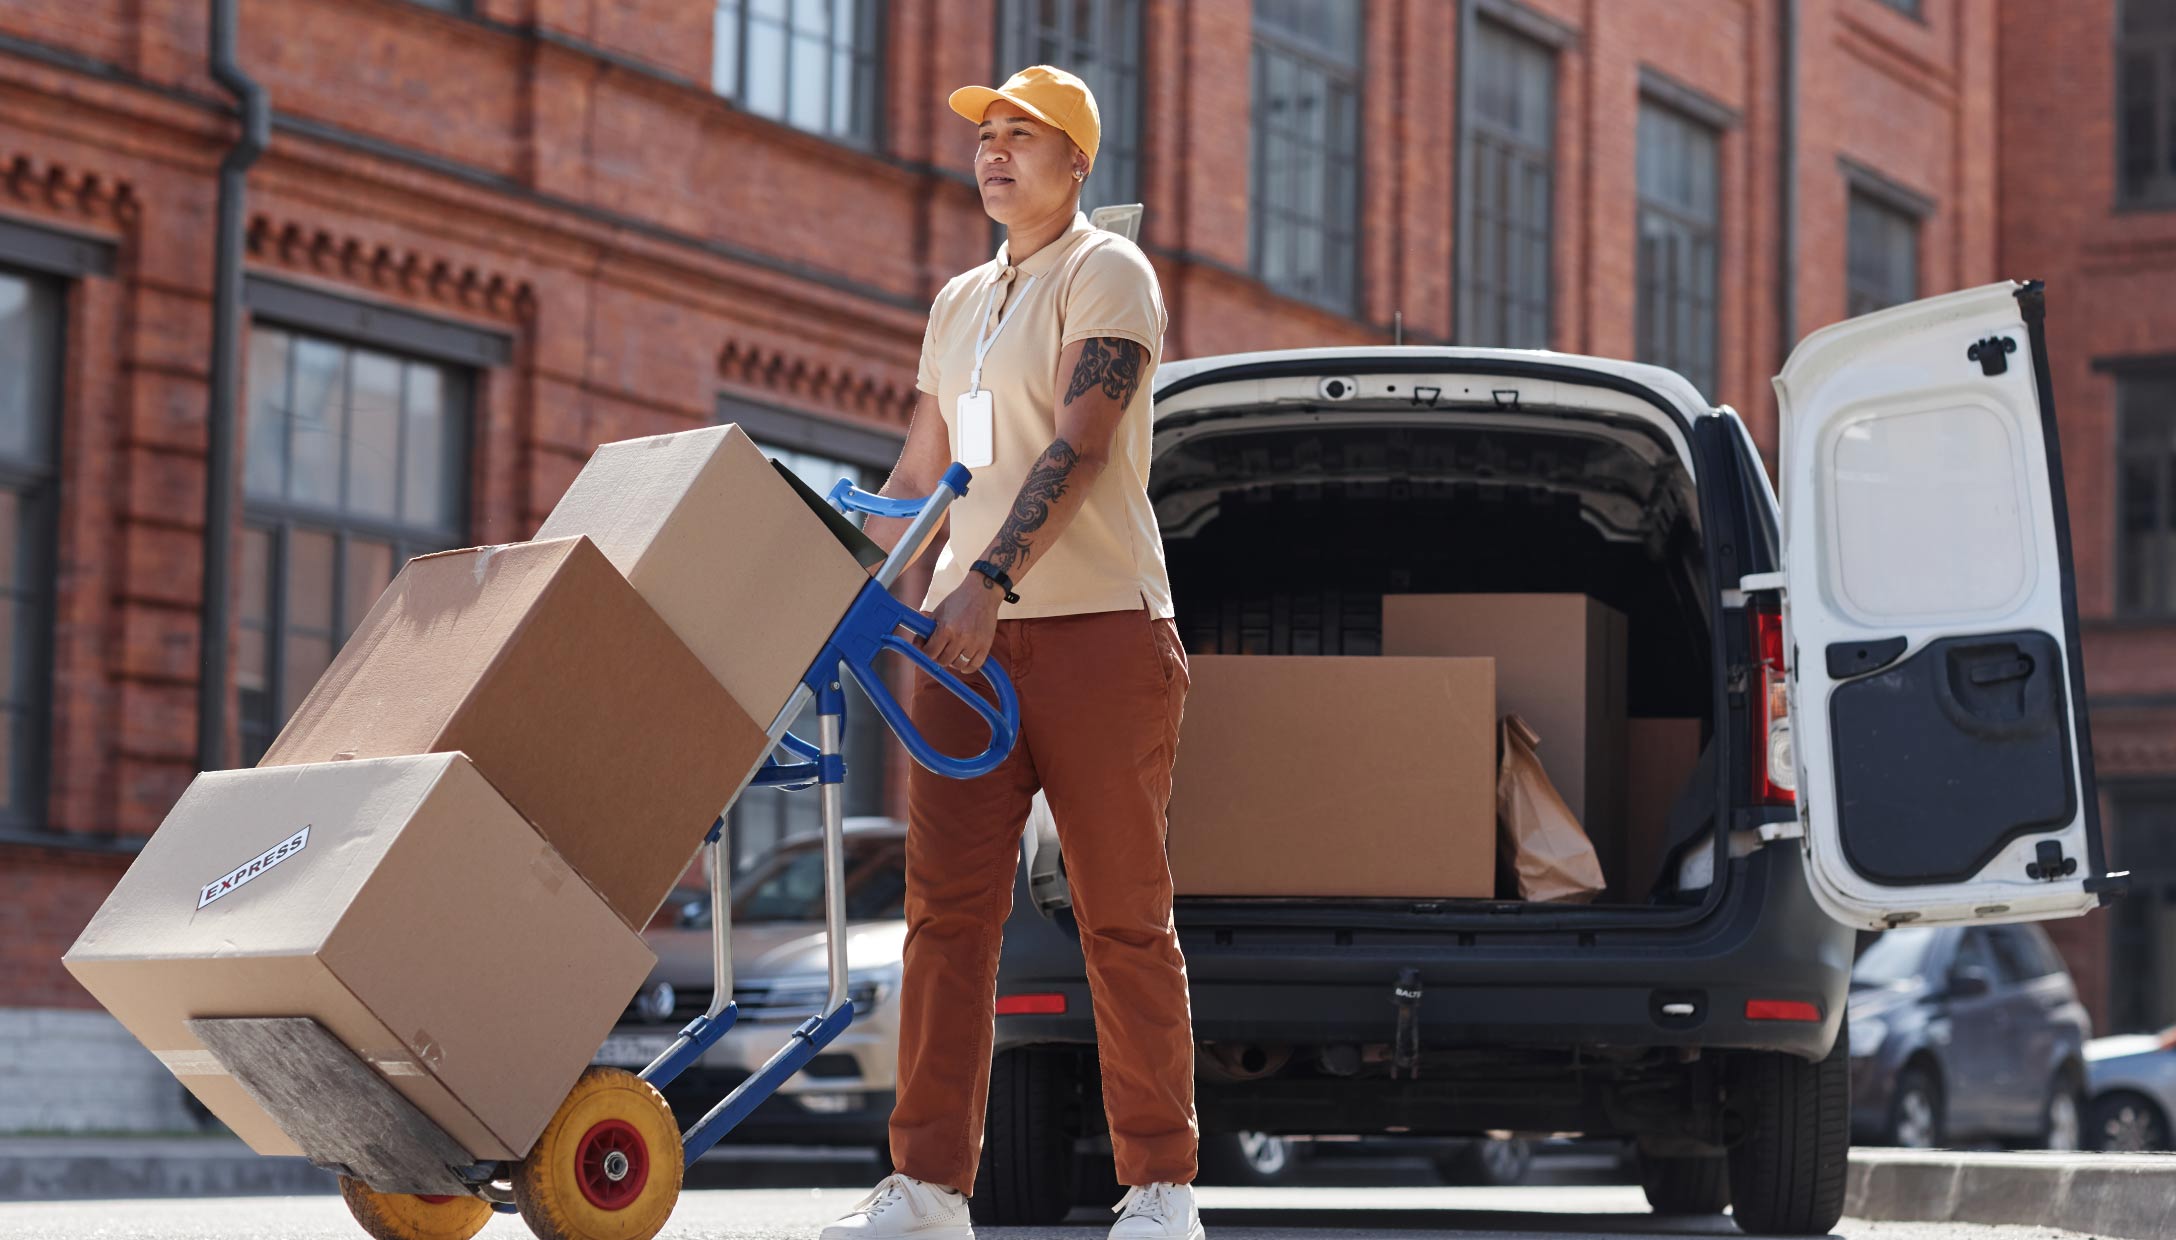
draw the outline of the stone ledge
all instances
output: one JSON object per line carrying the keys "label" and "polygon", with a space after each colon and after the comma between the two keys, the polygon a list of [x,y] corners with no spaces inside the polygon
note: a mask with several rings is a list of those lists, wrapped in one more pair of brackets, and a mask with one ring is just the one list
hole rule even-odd
{"label": "stone ledge", "polygon": [[2047,1153],[1969,1153],[1864,1149],[1851,1153],[1846,1213],[1853,1218],[1882,1221],[1915,1221],[2042,1226],[2114,1240],[2159,1240],[2176,1235],[2176,1155],[2127,1155]]}

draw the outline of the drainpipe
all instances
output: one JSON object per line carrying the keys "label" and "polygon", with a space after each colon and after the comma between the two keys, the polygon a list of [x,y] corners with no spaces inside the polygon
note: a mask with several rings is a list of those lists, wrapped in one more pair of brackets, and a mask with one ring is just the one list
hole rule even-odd
{"label": "drainpipe", "polygon": [[220,164],[217,206],[214,312],[207,433],[204,556],[200,645],[197,766],[202,771],[228,767],[226,705],[230,672],[228,648],[236,479],[235,460],[243,247],[247,171],[269,145],[270,111],[265,93],[239,66],[236,55],[236,0],[211,0],[209,66],[212,77],[236,99],[242,132]]}
{"label": "drainpipe", "polygon": [[1795,326],[1795,239],[1798,209],[1796,168],[1799,75],[1797,57],[1798,0],[1781,0],[1779,16],[1779,71],[1780,87],[1778,167],[1779,191],[1777,310],[1779,338],[1778,371],[1798,341]]}

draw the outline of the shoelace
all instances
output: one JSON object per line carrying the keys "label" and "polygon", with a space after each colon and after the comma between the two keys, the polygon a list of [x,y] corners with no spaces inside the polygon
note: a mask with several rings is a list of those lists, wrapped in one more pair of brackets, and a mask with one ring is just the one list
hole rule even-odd
{"label": "shoelace", "polygon": [[1168,1185],[1159,1182],[1144,1186],[1131,1187],[1118,1204],[1111,1209],[1122,1218],[1143,1217],[1159,1222],[1170,1222],[1172,1205],[1168,1194]]}
{"label": "shoelace", "polygon": [[899,1202],[905,1202],[917,1217],[921,1216],[912,1199],[909,1187],[914,1182],[904,1175],[894,1174],[883,1179],[859,1202],[848,1213],[848,1217],[857,1214],[863,1214],[873,1218],[889,1206]]}

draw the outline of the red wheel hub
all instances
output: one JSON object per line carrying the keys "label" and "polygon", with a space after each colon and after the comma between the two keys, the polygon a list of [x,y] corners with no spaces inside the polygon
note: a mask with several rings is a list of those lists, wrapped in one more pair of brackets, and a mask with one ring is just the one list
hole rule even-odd
{"label": "red wheel hub", "polygon": [[646,1187],[649,1170],[646,1144],[637,1129],[623,1120],[606,1119],[592,1126],[581,1138],[576,1149],[576,1179],[582,1195],[592,1205],[601,1210],[620,1210],[632,1204]]}

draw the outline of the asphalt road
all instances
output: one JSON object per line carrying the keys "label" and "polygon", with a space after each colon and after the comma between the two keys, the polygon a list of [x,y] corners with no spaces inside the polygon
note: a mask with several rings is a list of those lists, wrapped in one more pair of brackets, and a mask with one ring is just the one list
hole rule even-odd
{"label": "asphalt road", "polygon": [[[1204,1220],[1215,1240],[1292,1240],[1297,1236],[1333,1235],[1342,1240],[1419,1240],[1452,1236],[1467,1240],[1621,1240],[1738,1235],[1727,1219],[1659,1219],[1647,1212],[1640,1189],[1617,1186],[1568,1186],[1507,1189],[1355,1187],[1203,1190]],[[96,1201],[0,1205],[0,1238],[28,1240],[359,1240],[360,1235],[335,1197]],[[686,1195],[660,1240],[806,1240],[861,1195],[857,1189],[697,1190]],[[2042,1228],[2002,1228],[1938,1224],[1867,1223],[1848,1220],[1835,1233],[1847,1240],[2072,1240],[2069,1234]],[[981,1235],[1006,1240],[1099,1240],[1109,1223],[1107,1213],[1083,1209],[1066,1226],[1047,1228],[986,1228]],[[482,1240],[517,1240],[530,1234],[517,1219],[501,1216],[481,1233]]]}

